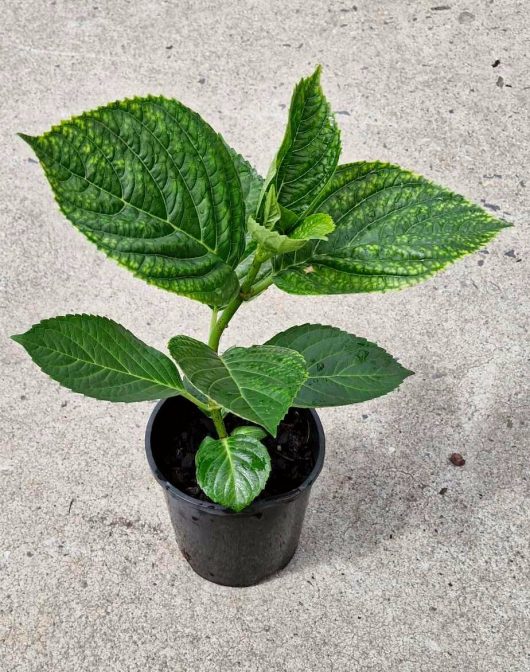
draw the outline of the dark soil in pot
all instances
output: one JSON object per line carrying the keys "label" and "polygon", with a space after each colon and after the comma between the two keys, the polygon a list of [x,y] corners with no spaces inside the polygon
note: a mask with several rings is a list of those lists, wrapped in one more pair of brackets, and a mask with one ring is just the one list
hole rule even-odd
{"label": "dark soil in pot", "polygon": [[[186,413],[185,422],[169,413],[162,418],[157,430],[165,435],[163,441],[154,441],[153,454],[160,470],[169,482],[181,491],[202,501],[211,501],[202,491],[197,484],[195,473],[195,455],[203,439],[207,435],[217,438],[213,423],[196,407],[191,404]],[[265,488],[255,501],[286,493],[298,487],[309,475],[315,464],[315,456],[308,442],[310,429],[307,417],[299,409],[290,409],[284,420],[280,423],[276,438],[269,436],[263,440],[271,457],[271,472]],[[253,424],[229,414],[225,419],[225,425],[229,434],[238,426]]]}
{"label": "dark soil in pot", "polygon": [[[159,403],[151,415],[146,432],[146,453],[151,470],[164,491],[177,542],[182,554],[197,573],[210,581],[231,586],[251,586],[282,568],[289,562],[297,548],[311,487],[319,474],[324,460],[325,444],[322,426],[315,411],[308,409],[291,409],[280,426],[276,438],[263,439],[271,455],[272,469],[266,488],[250,506],[237,513],[212,502],[198,488],[195,478],[195,453],[206,434],[215,435],[213,424],[197,407],[182,397],[173,397]],[[238,425],[251,424],[228,415],[225,421],[229,432]]]}

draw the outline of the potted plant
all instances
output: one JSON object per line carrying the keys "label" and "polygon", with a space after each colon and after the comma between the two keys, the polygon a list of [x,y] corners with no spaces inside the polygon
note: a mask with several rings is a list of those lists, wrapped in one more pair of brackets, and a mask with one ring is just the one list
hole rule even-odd
{"label": "potted plant", "polygon": [[118,101],[63,122],[40,137],[21,136],[38,156],[63,214],[100,250],[147,282],[206,304],[211,310],[211,325],[207,344],[181,334],[169,339],[169,356],[143,343],[122,326],[103,316],[67,315],[44,320],[15,338],[46,373],[75,392],[114,402],[160,400],[150,418],[146,435],[147,457],[153,473],[163,487],[180,549],[199,575],[226,585],[251,585],[287,564],[296,549],[310,490],[324,459],[324,434],[314,408],[358,403],[391,392],[411,373],[377,345],[329,325],[307,324],[282,331],[264,344],[219,351],[221,337],[241,305],[273,285],[287,293],[301,295],[386,291],[416,284],[490,241],[506,224],[459,196],[393,164],[361,161],[338,166],[341,147],[339,129],[321,88],[319,67],[314,74],[300,81],[294,90],[284,139],[265,180],[198,115],[175,100],[151,96]]}

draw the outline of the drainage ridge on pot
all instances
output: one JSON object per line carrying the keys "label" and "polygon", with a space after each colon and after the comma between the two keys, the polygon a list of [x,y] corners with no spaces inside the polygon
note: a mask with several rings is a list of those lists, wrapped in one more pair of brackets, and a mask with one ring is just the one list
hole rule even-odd
{"label": "drainage ridge on pot", "polygon": [[164,491],[178,546],[191,567],[201,576],[216,583],[232,586],[251,586],[287,565],[297,549],[311,487],[322,469],[325,452],[325,437],[320,420],[316,412],[310,409],[297,409],[307,420],[309,429],[308,444],[314,456],[314,466],[303,482],[290,491],[257,500],[241,512],[230,511],[217,504],[195,498],[181,491],[169,481],[160,462],[160,456],[164,450],[164,431],[171,417],[172,424],[189,422],[190,413],[199,410],[183,397],[172,397],[158,403],[151,415],[146,430],[145,443],[147,458],[151,470]]}

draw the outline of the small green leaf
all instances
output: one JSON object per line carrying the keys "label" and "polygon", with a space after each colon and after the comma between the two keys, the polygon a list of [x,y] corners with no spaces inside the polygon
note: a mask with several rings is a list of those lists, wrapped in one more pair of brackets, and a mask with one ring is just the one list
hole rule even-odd
{"label": "small green leaf", "polygon": [[252,437],[259,440],[265,439],[267,435],[266,431],[260,427],[254,426],[241,426],[235,428],[232,432],[232,436],[239,435],[243,435]]}
{"label": "small green leaf", "polygon": [[264,212],[264,218],[263,216],[264,226],[268,229],[274,229],[276,224],[281,218],[282,214],[276,195],[276,191],[274,186],[272,184],[265,197]]}
{"label": "small green leaf", "polygon": [[201,117],[175,100],[150,96],[115,102],[64,122],[39,137],[21,136],[34,150],[44,169],[62,212],[83,234],[109,256],[141,278],[160,287],[212,305],[223,306],[238,290],[237,277],[233,270],[239,261],[244,248],[245,216],[242,191],[234,163],[223,141]]}
{"label": "small green leaf", "polygon": [[332,217],[336,228],[326,241],[313,242],[293,254],[285,255],[274,260],[275,284],[285,291],[296,294],[328,294],[382,291],[401,288],[421,282],[465,255],[487,244],[507,224],[491,216],[478,206],[416,174],[391,164],[359,162],[339,167],[323,193],[319,209]]}
{"label": "small green leaf", "polygon": [[249,232],[258,244],[264,249],[271,254],[282,254],[294,251],[302,247],[306,244],[307,240],[296,240],[292,239],[288,236],[272,230],[258,223],[250,216],[247,224]]}
{"label": "small green leaf", "polygon": [[330,216],[323,213],[317,213],[306,218],[287,235],[274,230],[275,226],[283,217],[284,221],[289,220],[294,213],[280,207],[276,199],[274,185],[272,185],[266,195],[263,218],[264,224],[260,224],[250,216],[247,223],[248,231],[254,240],[264,249],[272,255],[284,254],[296,251],[305,245],[308,240],[313,239],[328,240],[324,235],[334,230],[334,225]]}
{"label": "small green leaf", "polygon": [[293,229],[299,221],[299,216],[292,211],[286,208],[280,204],[280,208],[281,216],[280,223],[277,228],[281,233],[287,233]]}
{"label": "small green leaf", "polygon": [[274,436],[278,425],[289,409],[307,375],[304,358],[296,352],[285,348],[266,345],[247,348],[231,348],[220,356],[205,344],[187,336],[176,336],[169,341],[169,350],[181,369],[194,386],[209,398],[238,416],[265,427],[270,434]]}
{"label": "small green leaf", "polygon": [[73,391],[98,399],[127,402],[154,400],[178,395],[183,386],[177,369],[169,357],[142,342],[122,326],[104,317],[83,314],[62,316],[45,320],[35,325],[26,333],[11,337],[25,348],[37,365],[52,378]]}
{"label": "small green leaf", "polygon": [[322,213],[317,213],[307,217],[289,233],[290,238],[306,240],[328,240],[327,236],[335,230],[335,225],[332,218],[328,214]]}
{"label": "small green leaf", "polygon": [[257,439],[251,436],[238,433],[227,438],[221,439],[214,439],[208,436],[202,442],[196,454],[196,475],[199,486],[212,501],[237,512],[247,507],[264,488],[270,473],[271,468],[270,457],[266,448]]}
{"label": "small green leaf", "polygon": [[329,104],[324,95],[320,83],[320,66],[312,76],[301,80],[295,88],[290,107],[288,124],[284,138],[275,162],[276,174],[274,179],[279,203],[298,214],[302,213],[310,206],[332,176],[338,163],[341,148],[340,133]]}
{"label": "small green leaf", "polygon": [[293,327],[273,337],[267,344],[284,347],[297,351],[304,357],[308,370],[308,377],[297,396],[294,405],[307,408],[346,405],[365,401],[386,394],[399,386],[404,379],[412,373],[403,367],[384,350],[375,344],[331,326],[306,324]]}

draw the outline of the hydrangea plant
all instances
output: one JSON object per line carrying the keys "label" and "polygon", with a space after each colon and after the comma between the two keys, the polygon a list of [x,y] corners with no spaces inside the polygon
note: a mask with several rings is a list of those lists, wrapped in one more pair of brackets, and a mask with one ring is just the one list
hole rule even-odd
{"label": "hydrangea plant", "polygon": [[[206,436],[196,455],[197,482],[210,499],[237,512],[249,505],[264,487],[270,472],[270,457],[261,440],[269,433],[273,435],[290,406],[306,408],[344,405],[361,402],[391,392],[411,373],[379,346],[332,326],[309,324],[288,328],[264,344],[219,351],[220,338],[240,306],[273,285],[292,295],[317,295],[397,290],[420,282],[489,242],[505,224],[463,198],[401,167],[376,161],[339,164],[341,150],[340,131],[320,84],[320,68],[299,82],[293,93],[285,135],[265,180],[198,115],[176,100],[152,96],[121,100],[65,121],[38,137],[21,135],[39,158],[62,213],[99,249],[140,278],[159,287],[207,304],[212,311],[208,343],[180,334],[169,340],[170,357],[140,341],[124,327],[103,316],[67,315],[44,320],[13,339],[22,344],[42,370],[69,389],[95,398],[119,402],[145,401],[183,395],[212,419],[217,436]],[[223,418],[228,411],[248,422],[228,435]]]}

